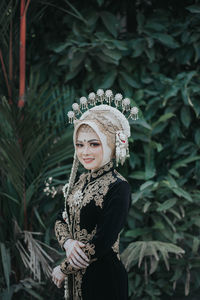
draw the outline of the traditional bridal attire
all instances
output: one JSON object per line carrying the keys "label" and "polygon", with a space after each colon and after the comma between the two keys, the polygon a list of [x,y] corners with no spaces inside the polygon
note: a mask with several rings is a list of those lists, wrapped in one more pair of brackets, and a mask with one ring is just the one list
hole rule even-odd
{"label": "traditional bridal attire", "polygon": [[[120,233],[125,224],[128,211],[130,205],[131,193],[130,186],[125,178],[116,171],[112,157],[112,150],[114,145],[117,164],[120,160],[123,163],[128,153],[128,144],[127,140],[130,135],[130,129],[128,121],[121,112],[111,106],[102,104],[86,111],[79,120],[75,120],[74,143],[76,138],[76,133],[79,127],[83,124],[89,125],[97,134],[101,141],[103,148],[103,158],[101,167],[97,170],[87,172],[81,175],[78,181],[74,183],[75,174],[77,169],[77,158],[75,153],[73,166],[69,184],[64,191],[65,201],[65,206],[64,211],[59,214],[55,224],[55,230],[56,236],[61,247],[62,247],[67,239],[77,240],[87,245],[82,249],[90,260],[89,267],[78,270],[71,266],[67,258],[60,265],[62,272],[66,275],[65,284],[66,293],[64,298],[72,300],[128,300],[128,282],[127,273],[120,259],[119,252],[119,241]],[[74,106],[74,118],[79,107]]]}

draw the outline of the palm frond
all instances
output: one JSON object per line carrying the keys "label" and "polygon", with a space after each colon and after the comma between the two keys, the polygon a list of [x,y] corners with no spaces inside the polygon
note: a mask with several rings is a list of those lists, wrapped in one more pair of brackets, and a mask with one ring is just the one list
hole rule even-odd
{"label": "palm frond", "polygon": [[169,257],[169,253],[171,253],[176,254],[178,258],[179,257],[186,252],[181,248],[171,243],[162,242],[158,241],[140,241],[129,244],[129,245],[123,252],[121,256],[122,260],[124,263],[127,270],[130,270],[134,262],[138,262],[138,267],[140,267],[144,258],[146,257],[150,257],[151,261],[151,265],[150,272],[152,275],[152,272],[156,270],[158,263],[158,262],[161,258],[162,257],[165,263],[167,270],[169,270],[169,263],[168,261]]}
{"label": "palm frond", "polygon": [[16,243],[16,246],[18,250],[25,267],[29,269],[33,275],[35,281],[36,280],[41,281],[42,271],[48,277],[50,277],[52,272],[52,268],[49,264],[49,262],[53,263],[54,261],[53,260],[44,249],[40,246],[40,241],[35,238],[34,236],[41,235],[41,233],[39,232],[21,231],[21,230],[16,222],[15,223],[15,231],[18,236],[23,237],[23,243],[18,239]]}

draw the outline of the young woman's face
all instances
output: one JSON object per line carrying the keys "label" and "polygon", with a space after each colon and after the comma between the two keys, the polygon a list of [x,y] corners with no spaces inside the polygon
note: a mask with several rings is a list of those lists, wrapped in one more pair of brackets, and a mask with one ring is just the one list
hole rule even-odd
{"label": "young woman's face", "polygon": [[86,132],[80,130],[77,135],[76,146],[75,144],[77,156],[80,162],[84,167],[85,169],[90,170],[94,170],[100,168],[103,157],[103,148],[100,140],[98,136],[94,131]]}

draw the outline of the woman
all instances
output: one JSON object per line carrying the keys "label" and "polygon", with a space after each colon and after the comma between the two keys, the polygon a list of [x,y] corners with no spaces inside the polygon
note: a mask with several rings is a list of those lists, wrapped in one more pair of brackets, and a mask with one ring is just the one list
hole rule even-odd
{"label": "woman", "polygon": [[[80,100],[81,108],[88,108],[88,102],[95,106],[84,113],[79,120],[75,119],[74,122],[75,127],[74,132],[75,157],[67,193],[64,190],[65,200],[65,209],[63,213],[59,215],[55,225],[55,230],[58,241],[65,252],[66,250],[66,259],[58,266],[53,270],[52,277],[55,284],[60,287],[64,278],[66,283],[68,282],[68,298],[66,293],[65,298],[75,300],[81,299],[86,300],[128,300],[128,283],[127,274],[119,256],[119,235],[125,223],[130,203],[130,198],[131,194],[130,187],[126,180],[114,168],[113,159],[123,164],[128,154],[128,138],[130,135],[130,127],[126,118],[118,109],[111,106],[114,101],[116,106],[122,105],[122,110],[130,112],[129,117],[136,119],[138,111],[136,107],[130,109],[130,100],[126,98],[123,101],[121,94],[117,94],[114,98],[110,90],[104,94],[102,90],[98,90],[97,95],[90,93],[88,101],[84,96]],[[88,172],[82,174],[77,182],[73,184],[77,168],[78,161],[80,162]],[[78,104],[73,105],[74,112],[69,112],[68,116],[73,119],[80,112],[80,108]],[[110,105],[104,105],[102,101],[106,101]],[[101,105],[95,105],[97,101],[101,102]]]}

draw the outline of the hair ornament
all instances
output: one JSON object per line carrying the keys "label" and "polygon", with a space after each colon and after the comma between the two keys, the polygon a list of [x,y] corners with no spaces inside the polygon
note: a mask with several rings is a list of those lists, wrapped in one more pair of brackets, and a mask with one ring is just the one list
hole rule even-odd
{"label": "hair ornament", "polygon": [[[69,123],[74,123],[75,127],[77,127],[79,122],[81,123],[88,114],[93,111],[109,111],[112,116],[116,118],[118,123],[121,124],[121,129],[115,132],[115,151],[116,161],[117,167],[119,162],[123,165],[125,160],[129,155],[128,143],[128,139],[130,136],[130,127],[128,119],[137,120],[138,118],[139,109],[135,106],[131,108],[131,102],[129,98],[123,98],[122,94],[118,92],[115,96],[110,89],[105,91],[105,93],[103,89],[98,89],[96,94],[93,92],[89,93],[88,98],[84,97],[84,96],[80,98],[80,104],[74,102],[72,106],[73,111],[68,112]],[[79,119],[77,117],[80,113],[81,115]],[[100,105],[96,104],[100,102]],[[89,106],[93,106],[90,109]]]}
{"label": "hair ornament", "polygon": [[120,161],[122,166],[123,165],[127,157],[129,157],[128,139],[128,137],[121,131],[117,131],[116,134],[116,148],[115,152],[116,158],[116,165],[117,167]]}
{"label": "hair ornament", "polygon": [[[88,100],[86,97],[82,96],[80,99],[80,106],[78,103],[74,103],[72,106],[73,111],[69,111],[68,113],[69,123],[73,123],[76,118],[77,120],[77,115],[84,113],[82,112],[88,110],[89,110],[89,106],[95,106],[99,107],[97,103],[104,104],[105,101],[109,106],[117,108],[120,112],[124,114],[124,115],[129,112],[129,117],[128,115],[127,119],[131,118],[133,120],[138,120],[138,115],[139,111],[137,107],[131,107],[131,102],[129,98],[123,98],[122,94],[118,93],[114,96],[112,90],[106,90],[105,93],[103,89],[98,89],[96,94],[93,92],[89,93],[88,98]],[[114,102],[114,107],[113,105]],[[121,109],[122,111],[119,110]]]}
{"label": "hair ornament", "polygon": [[97,101],[96,96],[94,92],[91,92],[88,97],[89,104],[93,106],[97,105],[96,104],[96,99]]}
{"label": "hair ornament", "polygon": [[128,118],[131,117],[131,119],[136,120],[138,119],[138,113],[139,111],[137,107],[132,107],[130,111],[130,114]]}
{"label": "hair ornament", "polygon": [[86,97],[82,96],[80,99],[80,105],[81,109],[84,109],[82,110],[87,109],[88,109],[88,102]]}
{"label": "hair ornament", "polygon": [[115,104],[116,108],[120,106],[123,98],[122,94],[118,93],[116,94],[114,100],[115,98]]}
{"label": "hair ornament", "polygon": [[123,109],[122,113],[126,112],[130,110],[130,99],[129,98],[125,98],[124,100],[123,98],[122,105],[122,109]]}
{"label": "hair ornament", "polygon": [[75,113],[73,111],[69,111],[67,114],[69,121],[70,124],[74,124],[73,123],[75,119]]}
{"label": "hair ornament", "polygon": [[79,104],[77,103],[73,103],[72,106],[73,111],[75,115],[77,115],[81,113]]}
{"label": "hair ornament", "polygon": [[113,92],[111,90],[107,90],[105,93],[105,99],[108,104],[111,105],[111,103],[113,99]]}
{"label": "hair ornament", "polygon": [[104,93],[103,89],[99,89],[97,90],[98,102],[101,102],[99,103],[103,104],[104,98]]}

